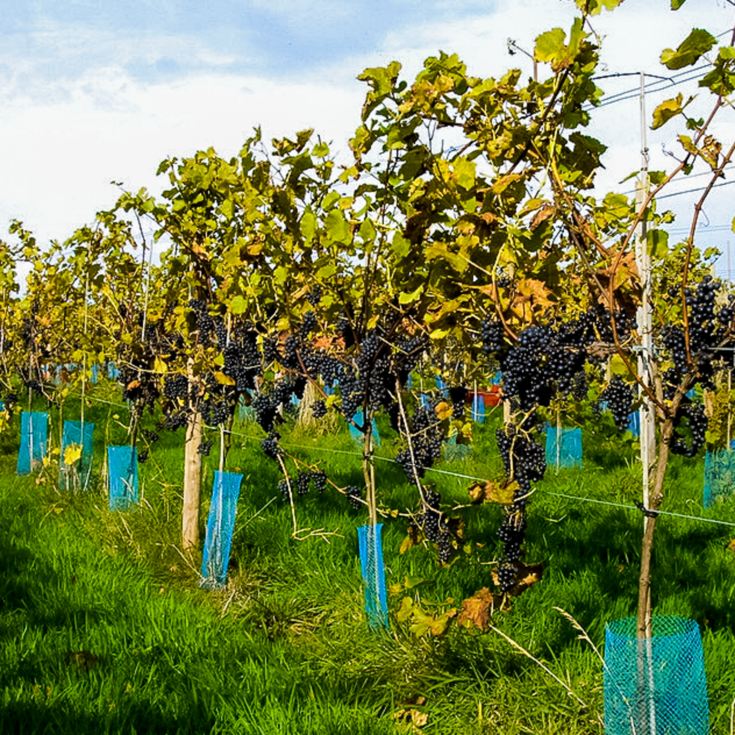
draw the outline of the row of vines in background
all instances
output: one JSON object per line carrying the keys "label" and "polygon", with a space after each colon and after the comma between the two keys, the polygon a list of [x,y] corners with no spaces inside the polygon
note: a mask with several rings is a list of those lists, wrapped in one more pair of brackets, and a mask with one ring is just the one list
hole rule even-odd
{"label": "row of vines in background", "polygon": [[[735,86],[733,42],[698,29],[660,58],[672,70],[708,60],[711,66],[700,86],[711,99],[711,114],[701,119],[687,118],[681,98],[669,99],[653,112],[653,126],[682,124],[680,160],[671,171],[643,172],[641,201],[615,192],[597,196],[592,192],[606,147],[584,131],[602,92],[597,82],[600,40],[594,30],[594,16],[616,1],[578,0],[579,14],[568,31],[553,29],[537,37],[534,55],[545,71],[538,80],[523,80],[517,68],[497,79],[472,76],[458,57],[442,53],[427,59],[414,81],[403,80],[398,61],[360,74],[368,89],[347,159],[311,130],[267,143],[258,130],[227,160],[211,149],[161,162],[162,194],[123,191],[113,206],[63,242],[41,247],[20,222],[11,226],[11,241],[0,246],[0,296],[4,305],[0,327],[0,381],[6,406],[21,406],[36,392],[59,405],[85,388],[85,369],[58,385],[49,380],[48,365],[116,363],[123,398],[130,402],[130,443],[136,444],[144,411],[161,417],[160,429],[181,429],[185,435],[183,547],[198,548],[201,459],[212,448],[205,427],[220,428],[220,464],[225,463],[236,406],[249,403],[264,434],[262,449],[283,471],[281,490],[291,501],[311,483],[341,491],[364,506],[373,525],[381,511],[375,468],[373,418],[384,413],[402,438],[397,459],[416,491],[412,533],[436,544],[441,562],[449,563],[460,544],[438,494],[423,478],[449,435],[470,442],[472,425],[465,411],[466,392],[500,370],[508,415],[496,438],[504,466],[505,514],[498,533],[504,547],[495,582],[500,594],[513,592],[524,570],[522,554],[529,500],[546,467],[538,431],[563,403],[567,408],[605,400],[621,430],[643,395],[655,413],[659,440],[649,514],[660,510],[668,451],[696,454],[706,437],[704,409],[687,396],[694,385],[713,390],[716,372],[732,361],[734,304],[724,285],[708,275],[713,254],[694,245],[700,206],[733,155],[733,144],[715,139],[712,125]],[[306,467],[281,447],[279,427],[288,404],[307,394],[314,421],[338,414],[361,435],[364,488],[339,488],[317,467]],[[694,213],[690,235],[670,244],[666,230],[674,215],[657,209],[655,195],[699,167],[709,171],[712,179]],[[653,314],[655,353],[648,356],[646,381],[637,365],[642,281],[632,248],[644,223],[655,272]],[[430,402],[409,399],[409,386],[431,385],[438,373],[448,386],[447,395],[429,389]],[[719,417],[710,430],[709,439],[720,443],[725,435]],[[21,292],[16,270],[21,261],[30,268]],[[642,571],[641,588],[650,586],[650,569]]]}

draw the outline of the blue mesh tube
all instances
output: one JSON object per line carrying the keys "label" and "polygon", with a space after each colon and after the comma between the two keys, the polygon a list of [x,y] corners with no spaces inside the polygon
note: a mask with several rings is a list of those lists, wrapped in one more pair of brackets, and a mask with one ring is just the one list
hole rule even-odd
{"label": "blue mesh tube", "polygon": [[635,438],[640,436],[640,411],[634,411],[629,414],[628,421],[627,429]]}
{"label": "blue mesh tube", "polygon": [[445,382],[438,374],[435,378],[435,384],[441,395],[441,396],[445,398],[449,396],[449,393]]}
{"label": "blue mesh tube", "polygon": [[119,370],[113,362],[108,362],[107,367],[107,375],[108,379],[113,380],[117,380],[119,376]]}
{"label": "blue mesh tube", "polygon": [[[362,442],[363,434],[354,424],[362,425],[364,421],[363,409],[359,409],[354,415],[351,423],[348,423],[350,434],[354,440]],[[379,446],[381,445],[381,441],[375,417],[372,420],[372,435],[375,445]]]}
{"label": "blue mesh tube", "polygon": [[33,463],[40,463],[46,454],[48,441],[48,412],[27,412],[23,411],[21,415],[21,423],[20,444],[17,462],[17,471],[18,475],[30,474]]}
{"label": "blue mesh tube", "polygon": [[139,498],[139,489],[137,448],[129,446],[107,446],[108,468],[109,504],[110,510],[124,510],[137,503]]}
{"label": "blue mesh tube", "polygon": [[493,376],[491,380],[492,385],[500,385],[502,382],[502,373],[501,371],[497,371]]}
{"label": "blue mesh tube", "polygon": [[90,373],[90,380],[91,384],[98,384],[99,370],[97,363],[91,366]]}
{"label": "blue mesh tube", "polygon": [[224,586],[226,580],[241,483],[243,476],[237,473],[215,471],[212,494],[207,524],[201,572],[203,578],[202,586],[209,588]]}
{"label": "blue mesh tube", "polygon": [[547,466],[573,467],[582,465],[582,428],[562,428],[560,436],[558,436],[557,427],[547,426],[546,431],[546,442],[545,449]]}
{"label": "blue mesh tube", "polygon": [[474,422],[482,424],[485,420],[485,406],[484,397],[475,391],[473,395],[472,408],[472,419]]}
{"label": "blue mesh tube", "polygon": [[716,501],[725,499],[735,492],[735,453],[731,450],[706,451],[705,459],[703,498],[703,504],[705,508],[711,507]]}
{"label": "blue mesh tube", "polygon": [[431,409],[431,402],[430,398],[428,394],[423,393],[419,395],[420,406],[427,411]]}
{"label": "blue mesh tube", "polygon": [[701,639],[699,629],[695,621],[675,616],[654,616],[653,621],[653,634],[650,639],[638,638],[635,618],[628,618],[611,622],[605,627],[604,714],[606,735],[707,735],[709,726],[709,708]]}
{"label": "blue mesh tube", "polygon": [[[93,443],[94,423],[66,420],[63,425],[60,464],[60,486],[67,489],[86,488],[90,473],[93,451]],[[71,465],[67,465],[65,461],[65,452],[69,447],[77,445],[82,447],[81,455],[78,461]]]}
{"label": "blue mesh tube", "polygon": [[387,597],[382,546],[382,524],[378,523],[374,525],[366,525],[358,527],[358,536],[361,572],[365,587],[364,594],[366,615],[371,628],[389,628]]}

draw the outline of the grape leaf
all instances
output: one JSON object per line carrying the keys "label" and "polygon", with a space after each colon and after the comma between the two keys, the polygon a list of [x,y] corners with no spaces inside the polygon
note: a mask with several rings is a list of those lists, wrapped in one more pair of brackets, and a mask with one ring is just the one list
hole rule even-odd
{"label": "grape leaf", "polygon": [[668,69],[677,70],[696,63],[702,55],[711,49],[716,44],[716,38],[705,29],[694,28],[683,42],[675,49],[666,49],[661,53],[660,60]]}

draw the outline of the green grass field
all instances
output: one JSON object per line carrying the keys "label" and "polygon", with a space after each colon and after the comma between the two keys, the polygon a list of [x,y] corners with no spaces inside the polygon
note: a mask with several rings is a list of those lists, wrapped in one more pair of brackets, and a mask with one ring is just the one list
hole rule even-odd
{"label": "green grass field", "polygon": [[[98,477],[90,491],[73,495],[59,491],[51,471],[43,479],[15,476],[18,420],[0,440],[0,672],[0,733],[254,733],[307,735],[405,733],[449,734],[530,733],[577,735],[602,732],[602,662],[556,607],[573,615],[602,649],[605,623],[635,611],[641,512],[570,500],[553,493],[631,504],[639,495],[634,445],[594,425],[585,429],[585,469],[547,472],[530,506],[527,559],[545,564],[544,578],[516,600],[511,610],[495,614],[493,624],[538,660],[530,660],[496,632],[478,633],[452,625],[445,635],[417,637],[394,616],[404,596],[410,595],[429,613],[448,609],[490,582],[500,510],[488,505],[467,511],[467,542],[484,545],[473,558],[462,554],[448,567],[439,567],[434,550],[420,546],[398,553],[407,529],[405,518],[385,521],[384,547],[392,617],[390,632],[371,632],[365,622],[355,528],[367,519],[335,493],[301,499],[297,508],[300,527],[322,532],[298,542],[291,537],[290,508],[278,499],[276,465],[261,454],[254,424],[239,424],[226,469],[244,474],[227,589],[208,593],[198,587],[198,571],[178,551],[182,466],[181,434],[164,433],[141,468],[142,503],[132,511],[111,513]],[[726,548],[734,528],[667,517],[660,520],[655,557],[655,611],[696,618],[702,628],[714,735],[730,732],[730,707],[735,690],[735,554]],[[323,437],[286,428],[283,443],[301,456],[321,465],[336,482],[360,484],[359,456],[346,431]],[[735,522],[735,500],[704,512],[701,504],[703,459],[673,459],[669,476],[667,510]],[[440,469],[491,478],[500,468],[491,423],[477,429],[471,456],[439,465]],[[98,403],[90,412],[96,424],[95,472],[101,472],[104,444],[124,441],[125,410]],[[400,509],[416,497],[396,464],[380,462],[378,480],[383,506]],[[438,474],[431,476],[446,502],[466,503],[469,480]],[[204,482],[204,521],[217,453],[216,437]],[[394,435],[381,423],[384,456],[392,456]]]}

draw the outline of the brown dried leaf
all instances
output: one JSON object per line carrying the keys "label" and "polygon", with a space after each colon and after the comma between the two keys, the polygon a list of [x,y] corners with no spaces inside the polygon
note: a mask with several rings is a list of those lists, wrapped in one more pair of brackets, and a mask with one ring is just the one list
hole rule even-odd
{"label": "brown dried leaf", "polygon": [[462,609],[459,615],[457,622],[466,627],[475,627],[482,631],[486,630],[489,621],[494,611],[495,605],[495,598],[488,588],[484,587],[473,596],[464,600],[462,604]]}
{"label": "brown dried leaf", "polygon": [[545,205],[539,209],[533,218],[529,226],[531,231],[535,231],[540,225],[554,214],[556,210],[553,205]]}

